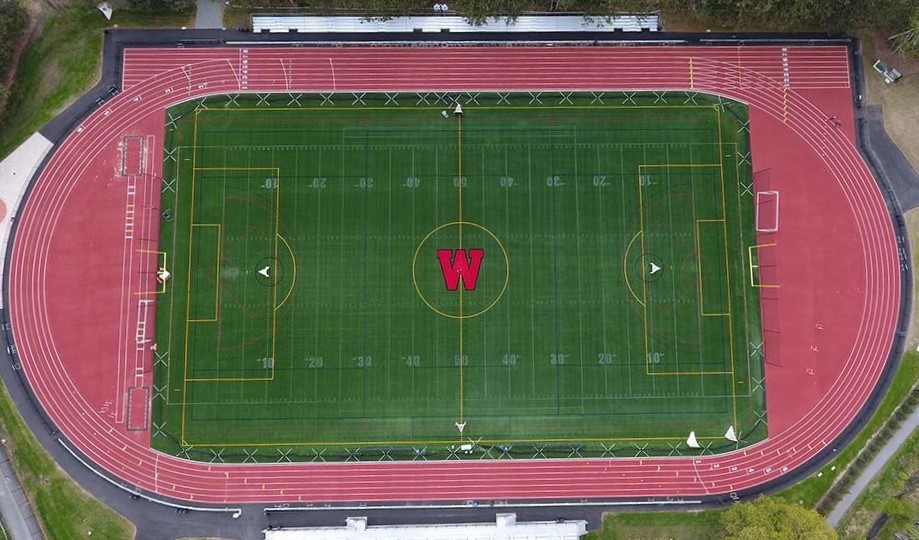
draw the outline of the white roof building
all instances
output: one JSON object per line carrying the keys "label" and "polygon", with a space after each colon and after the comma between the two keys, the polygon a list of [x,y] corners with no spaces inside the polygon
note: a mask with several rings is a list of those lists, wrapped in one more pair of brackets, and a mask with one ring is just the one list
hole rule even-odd
{"label": "white roof building", "polygon": [[510,513],[503,514],[498,513],[494,523],[417,525],[393,525],[367,526],[367,517],[355,517],[347,518],[345,527],[312,527],[271,529],[263,531],[264,540],[576,540],[586,533],[587,522],[583,520],[565,520],[545,522],[516,522],[516,514]]}
{"label": "white roof building", "polygon": [[655,32],[660,29],[659,15],[655,13],[619,15],[607,17],[598,16],[587,18],[581,15],[522,15],[512,20],[502,17],[493,18],[478,26],[469,24],[464,17],[452,15],[417,16],[397,17],[386,20],[371,20],[357,16],[274,15],[252,15],[252,32],[286,33],[291,32],[314,33],[365,33],[420,32],[425,33],[448,32],[537,32],[624,31],[629,32],[650,31]]}

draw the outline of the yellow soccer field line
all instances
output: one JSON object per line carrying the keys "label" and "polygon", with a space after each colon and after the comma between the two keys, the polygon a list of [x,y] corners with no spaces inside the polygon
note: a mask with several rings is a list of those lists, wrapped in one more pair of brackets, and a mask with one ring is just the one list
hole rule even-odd
{"label": "yellow soccer field line", "polygon": [[[190,295],[186,295],[186,310],[184,335],[183,374],[182,405],[182,417],[180,439],[184,445],[186,439],[185,434],[187,410],[187,386],[189,331],[189,324],[188,317],[190,313]],[[200,109],[196,109],[194,119],[193,143],[192,158],[192,175],[191,202],[189,218],[189,223],[194,223],[194,207],[196,172],[198,122]],[[192,254],[192,235],[193,227],[190,226],[188,236],[188,260],[190,264]],[[187,283],[186,292],[190,291],[191,277],[190,270],[187,274]]]}
{"label": "yellow soccer field line", "polygon": [[[482,107],[494,109],[562,109],[569,108],[592,109],[602,108],[611,109],[642,108],[675,109],[681,108],[686,109],[698,108],[703,109],[712,106],[613,106],[566,106]],[[519,440],[519,442],[588,441],[626,441],[633,440],[637,441],[654,440],[682,440],[686,438],[682,435],[675,437],[613,438],[583,439],[545,439]],[[264,111],[273,110],[279,111],[314,110],[389,110],[393,107],[334,107],[274,108],[249,108],[227,109],[234,110]],[[231,380],[245,381],[274,380],[274,365],[272,361],[272,378],[218,378],[214,379],[198,378],[187,378],[187,350],[188,344],[187,333],[187,326],[189,322],[198,322],[186,318],[186,343],[185,382],[195,382]],[[304,445],[312,444],[317,445],[354,444],[378,444],[378,442],[347,442],[309,443],[279,443],[237,444],[223,445],[216,443],[210,446],[278,446],[287,444]],[[724,177],[723,164],[688,164],[684,165],[643,165],[647,167],[721,167],[722,187],[722,206],[724,211]],[[275,256],[277,256],[279,240],[286,245],[293,259],[293,254],[289,244],[279,233],[278,213],[279,189],[276,195],[276,213]],[[644,302],[637,297],[626,277],[627,284],[631,294],[644,306],[645,314],[645,331],[646,351],[648,346],[647,311],[647,284],[643,288]],[[733,370],[722,372],[668,372],[652,373],[652,375],[719,375],[734,374]],[[457,185],[460,229],[460,248],[462,248],[462,180]],[[463,346],[463,308],[462,289],[460,289],[460,315],[459,319],[460,327],[460,354],[462,360]],[[460,419],[463,419],[463,368],[461,360],[460,365]],[[248,168],[244,169],[222,168],[197,168],[193,167],[193,171],[230,170],[271,170],[271,168]],[[291,287],[280,304],[276,304],[278,293],[275,287],[274,295],[276,307],[275,311],[286,303],[292,292],[294,284],[292,283]],[[629,248],[637,238],[638,234],[642,234],[642,249],[641,260],[644,264],[645,253],[643,227],[632,239],[629,243]],[[185,393],[183,390],[183,414],[182,441],[185,445],[185,410],[186,404]],[[462,168],[461,145],[458,145],[458,176],[462,179]],[[276,322],[276,315],[274,315],[272,326],[272,353],[274,353]],[[458,123],[458,141],[461,141],[461,127],[462,119],[460,115]],[[427,441],[399,441],[390,444],[423,443]],[[408,108],[438,110],[443,107],[403,107]],[[196,111],[195,120],[195,149],[197,136],[197,121],[198,113],[203,111]],[[640,201],[642,196],[641,176],[639,172],[639,195]],[[701,440],[717,440],[721,437],[697,437]],[[725,243],[725,266],[728,267],[727,252],[727,246]],[[721,134],[719,121],[719,152],[721,145]],[[735,406],[734,411],[736,425],[736,392],[734,393]],[[714,315],[730,317],[730,313],[726,314],[712,314]],[[724,219],[717,220],[699,220],[702,221],[719,221],[725,223]],[[296,274],[296,264],[294,260],[294,282]],[[200,446],[206,443],[194,443],[193,446]],[[445,441],[429,441],[433,443],[441,443]],[[194,200],[194,186],[192,192],[192,200]],[[726,223],[725,226],[725,239],[727,238]],[[220,261],[218,255],[218,275]],[[733,345],[730,352],[733,358]],[[196,159],[196,150],[192,156]],[[643,214],[640,218],[643,226]],[[644,167],[639,164],[639,171]],[[730,331],[731,337],[733,342],[732,330]],[[726,279],[730,279],[729,272]],[[193,227],[198,224],[192,224]]]}
{"label": "yellow soccer field line", "polygon": [[637,302],[643,306],[646,304],[637,296],[632,287],[628,275],[628,255],[633,244],[638,237],[638,236],[643,234],[643,230],[639,230],[632,238],[626,248],[623,258],[623,274],[624,280],[630,293]]}
{"label": "yellow soccer field line", "polygon": [[[191,266],[192,256],[192,232],[195,227],[218,227],[217,258],[217,291],[215,297],[215,319],[189,319],[191,291],[191,271],[188,272],[185,335],[185,348],[183,362],[182,421],[182,429],[180,437],[182,444],[186,445],[185,431],[186,427],[187,403],[186,395],[188,382],[247,382],[270,381],[275,379],[276,309],[272,309],[272,316],[271,373],[270,377],[233,377],[201,378],[195,377],[189,378],[187,374],[188,370],[189,324],[194,323],[209,323],[218,322],[219,318],[220,272],[220,260],[222,241],[222,223],[194,223],[194,203],[197,172],[234,171],[271,171],[275,173],[276,184],[275,211],[275,224],[276,236],[274,244],[274,256],[277,260],[278,244],[277,231],[279,230],[280,184],[280,167],[197,167],[197,122],[200,111],[196,111],[195,120],[195,132],[193,145],[191,203],[189,234],[189,271]],[[273,293],[273,304],[277,304],[277,292],[275,286]]]}
{"label": "yellow soccer field line", "polygon": [[[638,165],[638,172],[639,210],[639,230],[642,232],[640,245],[641,249],[639,269],[643,272],[645,263],[645,256],[644,223],[643,218],[644,214],[643,205],[642,165]],[[646,374],[650,374],[649,339],[647,305],[647,280],[642,279],[642,299],[641,303],[643,308],[643,322],[646,368]]]}
{"label": "yellow soccer field line", "polygon": [[[718,313],[706,313],[704,305],[704,298],[702,273],[702,265],[701,234],[699,226],[700,223],[725,223],[724,217],[715,219],[699,219],[695,220],[696,245],[697,275],[699,295],[699,314],[704,317],[715,316],[730,316],[730,310],[726,313],[722,312]],[[727,244],[727,232],[725,228],[724,233],[723,244]],[[730,305],[730,290],[728,287],[728,305]]]}
{"label": "yellow soccer field line", "polygon": [[286,247],[291,256],[292,266],[292,273],[291,284],[283,300],[273,309],[277,310],[281,308],[287,301],[291,295],[296,285],[297,275],[297,268],[295,256],[290,245],[284,237],[278,234],[278,237]]}
{"label": "yellow soccer field line", "polygon": [[640,164],[638,169],[649,168],[721,168],[723,164],[716,163],[712,164]]}
{"label": "yellow soccer field line", "polygon": [[[729,353],[730,363],[732,373],[731,378],[733,413],[733,424],[738,431],[740,428],[737,422],[737,411],[736,380],[734,372],[736,371],[734,354],[735,348],[733,326],[733,316],[728,314],[728,333],[730,345]],[[727,217],[723,160],[724,162],[724,150],[722,132],[722,123],[721,112],[719,108],[714,107],[717,119],[719,163],[723,164],[720,168],[721,188],[722,217]],[[727,288],[729,292],[728,305],[728,311],[732,313],[730,298],[731,284],[729,266],[729,260],[727,240],[728,236],[726,222],[723,224],[724,236],[725,268],[727,284]]]}
{"label": "yellow soccer field line", "polygon": [[247,172],[265,170],[279,172],[279,167],[203,167],[201,168],[195,168],[194,171],[245,171]]}
{"label": "yellow soccer field line", "polygon": [[[280,169],[276,167],[275,180],[275,191],[276,195],[275,200],[275,228],[273,257],[276,262],[278,259],[278,240],[280,236],[279,222],[281,181]],[[271,380],[275,379],[276,351],[277,309],[272,309],[271,315],[272,319],[271,352]],[[272,287],[273,295],[272,305],[277,307],[277,287]]]}
{"label": "yellow soccer field line", "polygon": [[[224,113],[229,112],[279,112],[302,111],[337,111],[400,110],[444,110],[445,106],[404,105],[396,106],[373,106],[327,105],[325,106],[279,107],[256,108],[252,107],[240,107],[229,109],[204,109],[196,112]],[[485,110],[528,110],[551,109],[663,109],[672,110],[711,109],[713,105],[681,105],[522,105],[518,106],[508,105],[478,105]]]}
{"label": "yellow soccer field line", "polygon": [[[639,201],[640,233],[643,232],[644,225],[643,220],[644,212],[643,207],[642,170],[646,168],[664,169],[677,168],[719,168],[722,179],[722,218],[696,220],[696,256],[701,266],[698,236],[698,222],[725,222],[723,176],[723,163],[694,164],[690,163],[680,164],[639,164],[638,169]],[[640,301],[644,308],[644,320],[646,375],[651,376],[657,374],[650,369],[649,334],[647,311],[647,284],[643,279],[643,294],[644,302]],[[641,268],[644,268],[645,260],[645,252],[644,235],[642,235]],[[701,309],[701,270],[697,270],[697,277],[700,294],[699,304]],[[706,374],[722,374],[718,372],[700,372],[690,372],[695,375]],[[713,316],[726,316],[729,321],[729,330],[731,329],[730,322],[730,314],[719,314]],[[725,237],[723,241],[727,250],[727,233],[725,228]],[[679,372],[660,372],[660,374],[677,373]],[[732,371],[733,373],[733,359],[731,359]],[[729,354],[733,357],[733,350]],[[719,156],[721,152],[719,143]],[[706,315],[700,311],[700,315]]]}
{"label": "yellow soccer field line", "polygon": [[[339,441],[335,442],[325,441],[296,441],[245,443],[191,442],[183,441],[182,445],[190,448],[199,447],[273,447],[296,446],[342,446],[365,445],[439,445],[452,443],[447,439],[434,440],[360,441]],[[555,438],[533,439],[481,439],[477,443],[491,445],[505,443],[574,443],[597,442],[633,442],[656,441],[685,441],[688,435],[679,435],[675,436],[603,438]],[[697,440],[725,440],[720,436],[697,436]]]}
{"label": "yellow soccer field line", "polygon": [[[158,268],[167,268],[167,254],[165,251],[141,249],[136,250],[141,253],[153,253],[158,254],[157,260],[158,264]],[[155,291],[135,291],[134,295],[151,295],[164,294],[166,291],[166,282],[164,281]],[[162,255],[162,264],[159,264],[159,255]]]}
{"label": "yellow soccer field line", "polygon": [[[461,280],[458,288],[459,292],[459,316],[458,320],[459,326],[459,417],[458,424],[464,424],[464,365],[465,361],[464,356],[464,338],[463,333],[464,327],[463,304],[463,290],[465,287],[465,281]],[[463,204],[462,186],[463,182],[462,171],[462,124],[463,114],[456,115],[457,121],[457,190],[459,233],[459,250],[463,249]],[[459,439],[462,440],[462,433],[461,430],[458,434]]]}
{"label": "yellow soccer field line", "polygon": [[195,377],[187,379],[188,382],[244,382],[265,381],[269,381],[273,380],[273,377],[215,377],[201,378]]}
{"label": "yellow soccer field line", "polygon": [[766,247],[773,247],[777,245],[775,242],[771,243],[748,246],[748,261],[750,281],[751,287],[758,288],[780,288],[780,284],[767,284],[755,283],[754,274],[754,269],[758,269],[761,265],[757,264],[753,264],[753,250]]}
{"label": "yellow soccer field line", "polygon": [[[222,230],[221,224],[217,223],[191,223],[190,227],[192,230],[196,227],[217,227],[217,238],[216,272],[214,318],[203,318],[187,319],[187,322],[201,323],[206,322],[218,322],[219,318],[220,277],[220,262]],[[189,282],[191,274],[191,259],[189,259]],[[191,294],[190,287],[186,292],[190,299]]]}
{"label": "yellow soccer field line", "polygon": [[665,372],[651,372],[647,374],[650,376],[703,376],[730,375],[734,373],[731,371],[669,371]]}

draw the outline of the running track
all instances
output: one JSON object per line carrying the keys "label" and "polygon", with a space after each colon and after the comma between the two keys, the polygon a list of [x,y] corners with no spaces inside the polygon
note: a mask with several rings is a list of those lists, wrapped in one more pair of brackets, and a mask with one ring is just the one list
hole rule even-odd
{"label": "running track", "polygon": [[[90,116],[62,143],[37,180],[19,219],[9,272],[9,307],[15,339],[24,371],[43,408],[65,437],[102,469],[155,494],[199,502],[294,502],[695,497],[750,489],[799,468],[834,440],[854,418],[881,376],[894,336],[901,286],[893,227],[881,193],[855,146],[846,49],[842,47],[635,47],[433,48],[372,48],[130,49],[125,52],[124,91]],[[624,451],[609,459],[290,464],[202,464],[156,453],[149,448],[150,430],[128,431],[123,391],[134,382],[149,385],[153,361],[148,353],[124,354],[133,344],[131,294],[149,285],[151,260],[129,261],[125,244],[125,180],[114,175],[120,142],[126,134],[154,135],[160,145],[165,108],[182,100],[212,94],[246,92],[315,92],[511,90],[683,89],[718,93],[750,104],[754,170],[770,169],[767,187],[781,192],[781,229],[773,235],[760,234],[759,243],[777,241],[768,275],[782,286],[763,298],[766,321],[768,440],[744,450],[715,456],[648,458]],[[157,206],[159,182],[136,178],[136,208]],[[156,237],[156,212],[137,212],[138,243]],[[158,176],[159,146],[145,174]],[[836,115],[841,126],[826,121]]]}

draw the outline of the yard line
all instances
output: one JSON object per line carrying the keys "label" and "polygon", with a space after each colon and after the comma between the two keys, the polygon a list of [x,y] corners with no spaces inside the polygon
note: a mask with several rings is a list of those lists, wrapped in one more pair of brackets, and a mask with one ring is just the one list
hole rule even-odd
{"label": "yard line", "polygon": [[[227,173],[226,169],[227,163],[227,154],[225,149],[223,152],[223,165],[225,169],[222,176],[221,223],[226,223],[227,178]],[[223,327],[223,321],[218,312],[214,315],[217,316],[217,347],[215,347],[216,359],[217,360],[215,377],[220,379],[220,355],[222,339],[223,335],[222,331]],[[220,384],[216,384],[216,394],[219,401],[220,394]],[[220,280],[219,275],[214,277],[216,278],[216,285],[219,286]],[[219,305],[216,307],[219,309]]]}
{"label": "yard line", "polygon": [[362,371],[362,414],[366,417],[366,405],[368,394],[368,367],[366,363],[366,359],[369,355],[368,347],[369,333],[369,298],[368,294],[369,284],[369,236],[370,204],[369,200],[370,186],[370,170],[371,154],[369,138],[366,138],[364,152],[364,210],[364,265],[363,288],[363,315],[362,319],[363,329],[363,345],[361,353],[365,358],[365,362]]}
{"label": "yard line", "polygon": [[584,413],[584,395],[585,391],[584,372],[584,366],[586,362],[583,349],[583,323],[582,318],[583,310],[581,307],[582,303],[581,286],[582,282],[581,275],[580,232],[579,218],[580,214],[579,205],[578,167],[577,140],[577,132],[575,129],[574,160],[574,191],[575,195],[576,241],[577,292],[578,304],[578,329],[579,359],[581,382],[581,412]]}
{"label": "yard line", "polygon": [[[701,374],[705,371],[703,356],[701,353],[703,340],[702,325],[702,316],[696,316],[697,321],[698,335],[700,347],[700,356],[699,360],[700,374],[700,390],[703,397],[705,397],[704,384],[705,376]],[[690,193],[692,205],[691,206],[693,221],[694,224],[696,222],[695,201],[695,178],[690,170],[691,189]],[[689,145],[689,163],[693,163],[692,152],[692,145]]]}
{"label": "yard line", "polygon": [[[412,355],[416,355],[415,346],[415,322],[416,308],[418,304],[418,300],[415,296],[411,306],[411,347]],[[416,195],[417,189],[411,189],[411,196],[412,203],[411,208],[411,234],[414,238],[416,234],[416,225],[415,221],[416,215]],[[415,158],[415,147],[412,145],[411,152],[412,159],[411,172],[412,177],[416,177]],[[412,390],[412,397],[416,399],[415,390],[415,369],[411,371]]]}
{"label": "yard line", "polygon": [[[439,203],[440,199],[439,194],[440,175],[439,166],[439,147],[434,146],[434,181],[435,189],[434,206],[435,212],[434,221],[436,227],[440,222],[439,213]],[[434,320],[435,330],[434,334],[435,338],[434,348],[435,354],[440,348],[441,344],[441,340],[439,320]],[[435,383],[435,389],[439,389],[439,379],[440,369],[434,369]],[[444,354],[444,359],[448,356]],[[447,367],[450,365],[447,362]]]}
{"label": "yard line", "polygon": [[[488,371],[487,360],[488,353],[487,344],[488,324],[484,322],[484,318],[490,316],[487,314],[483,314],[483,350],[482,354],[483,358],[483,375],[484,381],[483,396],[487,399],[487,375]],[[486,221],[486,211],[485,168],[485,147],[483,146],[481,150],[481,168],[480,181],[482,188],[482,204],[481,217],[482,221]]]}
{"label": "yard line", "polygon": [[[669,227],[669,236],[668,241],[670,248],[670,262],[672,266],[676,259],[674,253],[674,237],[675,231],[673,226],[672,203],[672,188],[669,149],[669,145],[665,145],[665,161],[667,165],[666,172],[668,213]],[[679,336],[677,324],[678,317],[676,316],[678,311],[675,272],[669,272],[669,279],[672,285],[671,304],[672,313],[675,315],[673,318],[673,331],[674,357],[676,364],[676,371],[679,372]],[[680,375],[675,375],[676,381],[677,394],[679,394],[680,382]],[[689,174],[692,175],[691,169]]]}
{"label": "yard line", "polygon": [[[600,265],[599,277],[601,302],[601,326],[603,349],[603,353],[609,353],[607,339],[606,316],[605,308],[608,297],[606,292],[604,276],[602,270],[602,265]],[[597,235],[597,250],[600,255],[600,260],[607,260],[603,248],[605,244],[602,232],[606,230],[604,226],[603,214],[603,190],[598,188],[598,222],[601,233]],[[603,367],[604,379],[604,395],[609,395],[608,379],[609,363]],[[600,145],[596,145],[597,169],[598,173],[603,170],[601,163]]]}
{"label": "yard line", "polygon": [[[624,149],[621,144],[619,147],[620,160],[620,172],[622,180],[620,184],[620,201],[622,202],[621,221],[621,230],[626,232],[627,228],[626,217],[627,213],[625,192],[627,183],[631,183],[625,173],[624,164]],[[630,314],[626,308],[624,315],[626,323],[627,369],[629,389],[629,396],[633,396],[632,375],[632,363],[631,320]],[[625,264],[624,277],[628,271],[628,261],[624,259],[623,264]],[[639,207],[639,212],[644,211]],[[644,366],[643,360],[640,365]],[[640,234],[644,234],[642,230]],[[643,269],[639,268],[640,272]]]}
{"label": "yard line", "polygon": [[[392,147],[388,147],[388,184],[387,231],[388,242],[387,247],[387,267],[388,271],[387,282],[387,304],[392,306],[392,270],[393,266],[392,261],[392,199],[393,189],[392,166]],[[392,314],[386,317],[387,321],[387,352],[386,359],[387,367],[386,396],[390,399],[391,393],[392,367],[395,363],[392,354]]]}
{"label": "yard line", "polygon": [[[320,285],[321,279],[320,260],[323,258],[319,256],[321,247],[319,231],[322,225],[321,210],[321,194],[324,189],[316,188],[316,235],[314,255],[316,262],[316,270],[314,282],[315,286],[314,290],[315,314],[315,323],[313,355],[317,357],[325,355],[320,354],[320,318],[319,314],[320,310],[318,299],[320,298]],[[322,148],[318,148],[318,155],[317,174],[319,178],[323,178],[322,173]],[[318,384],[319,376],[314,374],[314,379],[315,395],[318,400]]]}
{"label": "yard line", "polygon": [[535,336],[536,332],[535,319],[535,279],[533,257],[534,248],[533,235],[533,205],[532,196],[533,192],[532,185],[532,164],[531,160],[532,148],[528,143],[527,148],[527,152],[529,215],[528,222],[529,226],[530,250],[529,262],[530,270],[531,296],[530,300],[531,310],[531,355],[532,377],[533,383],[532,388],[535,395],[536,392],[536,341]]}
{"label": "yard line", "polygon": [[[654,311],[645,309],[648,314],[645,323],[645,333],[647,334],[651,325],[648,319],[650,319]],[[644,252],[642,246],[642,253],[641,266],[639,269],[639,275],[643,277],[644,267],[643,268],[644,261]],[[645,147],[642,147],[642,162],[643,164],[647,163],[647,153]],[[656,378],[652,376],[650,377],[652,384],[652,394],[656,392]],[[643,187],[639,178],[639,191],[645,188]],[[644,209],[642,206],[639,210],[643,215]],[[645,354],[646,355],[650,353],[646,347]],[[641,245],[644,246],[644,237]],[[645,301],[650,303],[650,299]],[[644,231],[642,231],[642,235],[644,236]],[[644,359],[647,363],[647,358]],[[645,226],[647,224],[643,222]]]}
{"label": "yard line", "polygon": [[[290,334],[290,350],[289,354],[290,374],[288,383],[288,398],[291,398],[293,394],[293,383],[295,370],[294,367],[295,360],[293,352],[297,350],[296,343],[296,332],[291,331]],[[294,162],[293,177],[299,178],[300,174],[299,167],[299,152],[293,150]],[[293,308],[288,311],[288,320],[292,329],[296,324],[296,302],[294,302]],[[296,217],[297,213],[299,195],[296,184],[292,195],[293,201],[293,210],[292,215]],[[297,230],[298,219],[294,219],[292,224],[291,241],[295,243],[298,237]],[[315,376],[313,397],[316,398],[316,393]],[[291,287],[297,285],[292,282]],[[279,208],[275,211],[280,212]]]}
{"label": "yard line", "polygon": [[[556,413],[560,415],[561,389],[561,369],[560,358],[562,358],[560,351],[559,311],[559,295],[558,252],[557,211],[557,199],[556,195],[557,187],[549,187],[550,194],[553,248],[553,268],[554,278],[553,282],[554,298],[554,323],[555,345],[556,363],[555,361],[556,383]],[[551,173],[553,177],[557,175],[556,162],[556,146],[554,140],[554,132],[553,130],[550,145]]]}
{"label": "yard line", "polygon": [[[737,197],[738,211],[738,222],[741,268],[746,268],[745,249],[743,210],[743,206],[741,195],[740,167],[738,157],[738,144],[735,140],[733,144],[734,148],[733,156],[735,165],[735,184]],[[747,385],[748,390],[753,388],[752,377],[752,372],[753,368],[749,352],[750,336],[749,309],[747,295],[747,288],[745,284],[741,287],[743,300],[744,314],[744,328],[745,344],[744,349],[746,353],[747,375],[748,377]],[[762,329],[760,329],[760,339],[762,339]],[[752,164],[751,166],[751,184],[752,182]]]}
{"label": "yard line", "polygon": [[[505,326],[507,342],[506,354],[511,355],[511,308],[510,289],[505,293],[508,297],[505,303],[507,316]],[[511,236],[510,230],[509,207],[509,193],[510,189],[509,187],[504,190],[505,194],[505,233],[509,239]],[[512,398],[512,373],[511,366],[508,364],[507,382],[508,380],[508,398]],[[508,177],[508,150],[506,145],[504,151],[504,171],[505,177]]]}
{"label": "yard line", "polygon": [[[338,381],[339,395],[337,402],[339,411],[338,417],[342,417],[342,388],[344,376],[344,368],[345,360],[343,352],[343,321],[345,308],[344,287],[344,275],[346,266],[344,256],[344,240],[345,206],[345,185],[347,181],[345,177],[340,178],[341,192],[340,223],[340,235],[342,239],[339,243],[340,248],[339,265],[339,273],[340,289],[338,297],[339,301],[339,327],[338,331],[339,349],[338,367],[339,373]],[[341,145],[340,154],[341,158],[339,170],[343,172],[346,170],[345,165],[345,155],[344,140]],[[341,136],[344,138],[344,131]]]}

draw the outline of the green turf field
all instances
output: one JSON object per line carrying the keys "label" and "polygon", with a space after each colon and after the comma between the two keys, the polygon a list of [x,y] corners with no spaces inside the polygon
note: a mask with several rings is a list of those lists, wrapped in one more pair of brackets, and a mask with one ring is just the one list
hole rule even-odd
{"label": "green turf field", "polygon": [[[683,93],[303,95],[214,96],[167,110],[160,249],[172,277],[157,298],[157,350],[152,446],[163,451],[203,460],[409,459],[454,457],[460,444],[476,444],[472,457],[518,457],[667,454],[734,449],[722,434],[733,424],[744,446],[766,437],[759,294],[756,269],[747,106],[713,96]],[[691,430],[707,450],[689,449],[685,441]],[[463,102],[463,115],[453,115],[455,100]]]}

